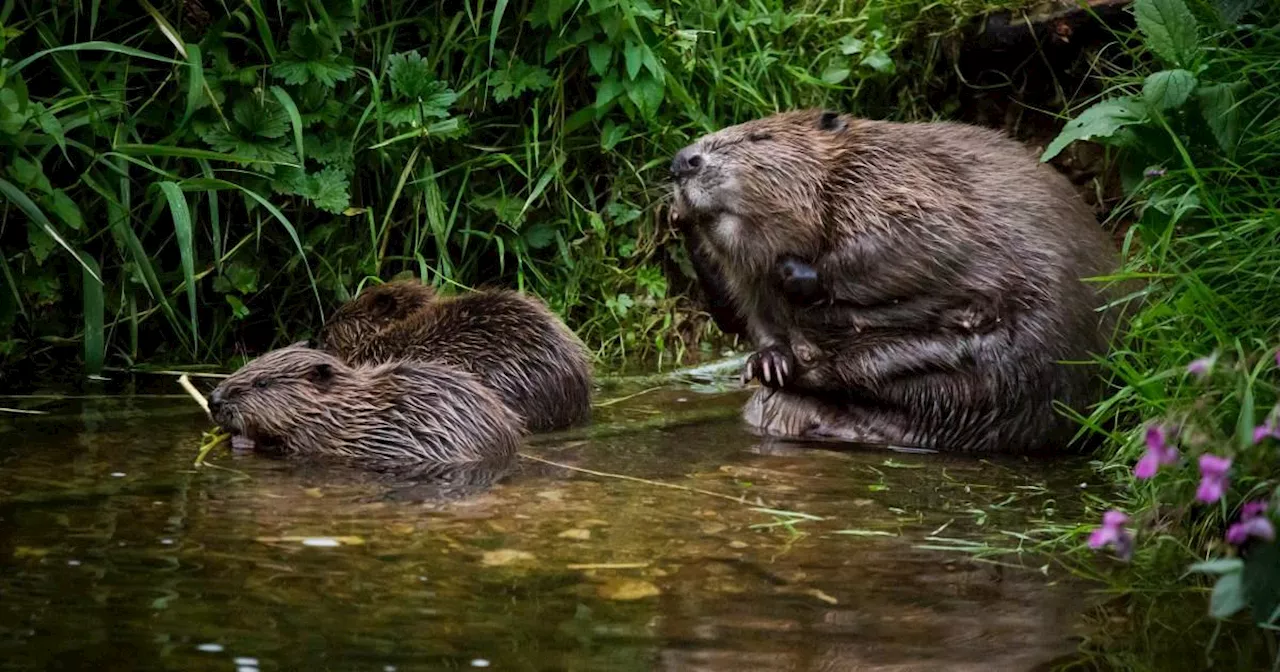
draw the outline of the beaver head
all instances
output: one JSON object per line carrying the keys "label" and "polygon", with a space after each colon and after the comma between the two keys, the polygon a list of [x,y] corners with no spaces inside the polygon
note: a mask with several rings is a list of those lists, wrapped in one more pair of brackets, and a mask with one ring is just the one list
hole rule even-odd
{"label": "beaver head", "polygon": [[674,183],[673,219],[687,219],[708,228],[710,243],[728,253],[742,253],[742,247],[757,251],[763,245],[775,250],[814,248],[820,244],[823,233],[823,202],[832,168],[849,145],[850,119],[833,111],[805,110],[782,113],[732,126],[704,136],[675,154],[670,170]]}
{"label": "beaver head", "polygon": [[268,452],[289,452],[297,445],[294,438],[335,424],[333,416],[361,385],[356,372],[332,355],[307,347],[305,343],[299,343],[264,354],[251,361],[217,386],[208,399],[209,408],[215,423],[241,441],[247,439],[256,449]]}
{"label": "beaver head", "polygon": [[356,298],[342,305],[324,325],[317,340],[317,347],[330,352],[348,352],[365,339],[431,305],[436,299],[434,287],[415,280],[400,280],[365,288]]}

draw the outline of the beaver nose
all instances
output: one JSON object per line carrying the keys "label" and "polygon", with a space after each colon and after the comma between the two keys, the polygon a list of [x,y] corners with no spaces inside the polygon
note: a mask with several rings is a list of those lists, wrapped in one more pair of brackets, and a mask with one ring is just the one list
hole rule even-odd
{"label": "beaver nose", "polygon": [[688,177],[697,173],[705,163],[702,155],[691,148],[686,148],[679,151],[675,156],[670,167],[670,171],[673,178],[679,179]]}
{"label": "beaver nose", "polygon": [[215,389],[210,395],[208,399],[208,404],[210,412],[215,414],[222,408],[224,401],[224,396],[221,389]]}

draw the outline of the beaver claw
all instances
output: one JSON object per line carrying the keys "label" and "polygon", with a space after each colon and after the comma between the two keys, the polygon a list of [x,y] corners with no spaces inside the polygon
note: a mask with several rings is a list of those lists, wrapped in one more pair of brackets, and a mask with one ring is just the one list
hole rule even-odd
{"label": "beaver claw", "polygon": [[786,381],[791,375],[795,368],[794,356],[788,349],[775,345],[756,352],[747,358],[741,378],[744,385],[756,378],[766,387],[773,389],[779,389],[785,386]]}

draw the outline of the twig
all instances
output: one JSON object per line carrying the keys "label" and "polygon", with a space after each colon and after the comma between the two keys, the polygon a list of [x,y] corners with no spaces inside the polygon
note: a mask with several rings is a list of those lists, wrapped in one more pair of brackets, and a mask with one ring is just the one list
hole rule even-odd
{"label": "twig", "polygon": [[206,399],[191,383],[187,374],[184,373],[179,377],[178,382],[190,396],[196,400],[208,416],[212,417],[212,415]]}
{"label": "twig", "polygon": [[735,497],[711,491],[620,474],[597,471],[556,462],[524,453],[519,454],[523,458],[557,467],[601,477],[618,479],[642,483],[649,485],[685,491],[723,499],[745,505],[749,504],[744,495]]}
{"label": "twig", "polygon": [[619,403],[630,400],[639,396],[658,390],[663,389],[663,386],[657,386],[655,387],[651,387],[633,394],[594,404],[595,408],[601,408],[610,406]]}

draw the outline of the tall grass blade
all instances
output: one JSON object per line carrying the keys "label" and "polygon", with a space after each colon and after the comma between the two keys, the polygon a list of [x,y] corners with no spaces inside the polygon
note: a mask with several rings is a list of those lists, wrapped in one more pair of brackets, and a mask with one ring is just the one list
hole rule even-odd
{"label": "tall grass blade", "polygon": [[161,32],[170,42],[184,59],[188,57],[187,49],[185,44],[178,32],[152,4],[146,0],[138,0],[144,9],[152,18]]}
{"label": "tall grass blade", "polygon": [[494,12],[491,21],[489,44],[489,63],[492,63],[495,51],[495,47],[502,20],[508,5],[508,0],[497,0]]}
{"label": "tall grass blade", "polygon": [[285,110],[290,120],[294,132],[294,136],[299,165],[305,165],[305,156],[303,138],[304,126],[298,109],[291,96],[281,86],[271,86],[271,92]]}
{"label": "tall grass blade", "polygon": [[117,145],[114,149],[118,152],[127,156],[156,156],[176,158],[197,159],[212,161],[232,162],[242,164],[256,163],[295,167],[301,167],[297,163],[285,161],[277,161],[256,157],[240,156],[213,151],[194,148],[146,144],[131,144],[126,143]]}
{"label": "tall grass blade", "polygon": [[135,57],[164,63],[172,65],[180,65],[184,62],[126,46],[117,43],[101,41],[86,42],[49,48],[38,52],[16,63],[8,68],[9,74],[16,74],[32,63],[47,55],[68,51],[102,51]]}
{"label": "tall grass blade", "polygon": [[201,50],[198,44],[190,44],[188,48],[189,77],[186,107],[180,126],[185,126],[189,121],[203,98],[206,85]]}
{"label": "tall grass blade", "polygon": [[190,313],[190,321],[193,343],[198,350],[200,342],[198,324],[197,301],[194,266],[195,255],[191,215],[186,198],[178,184],[167,181],[158,184],[167,200],[173,221],[180,254]]}
{"label": "tall grass blade", "polygon": [[120,180],[120,195],[119,200],[108,190],[88,174],[82,175],[82,181],[101,196],[107,204],[108,224],[117,240],[122,242],[130,258],[137,266],[145,287],[153,300],[157,303],[170,324],[183,347],[187,347],[185,329],[164,292],[148,254],[130,223],[129,206],[131,199],[130,182],[126,174]]}
{"label": "tall grass blade", "polygon": [[323,303],[321,299],[315,277],[296,229],[290,220],[271,202],[253,190],[226,180],[216,179],[197,179],[187,180],[182,185],[182,190],[188,191],[235,190],[244,194],[266,209],[276,221],[280,223],[294,244],[306,271],[310,282],[310,286],[320,312],[320,320],[324,319]]}
{"label": "tall grass blade", "polygon": [[80,256],[83,270],[82,279],[84,334],[84,355],[86,371],[90,374],[97,374],[102,371],[105,357],[105,308],[103,283],[99,278],[100,272],[98,262],[86,253]]}
{"label": "tall grass blade", "polygon": [[[7,180],[0,178],[0,194],[20,209],[83,266],[84,263],[80,256],[57,231],[43,211],[23,192]],[[85,268],[86,272],[88,272],[101,283],[101,279],[95,269]]]}

